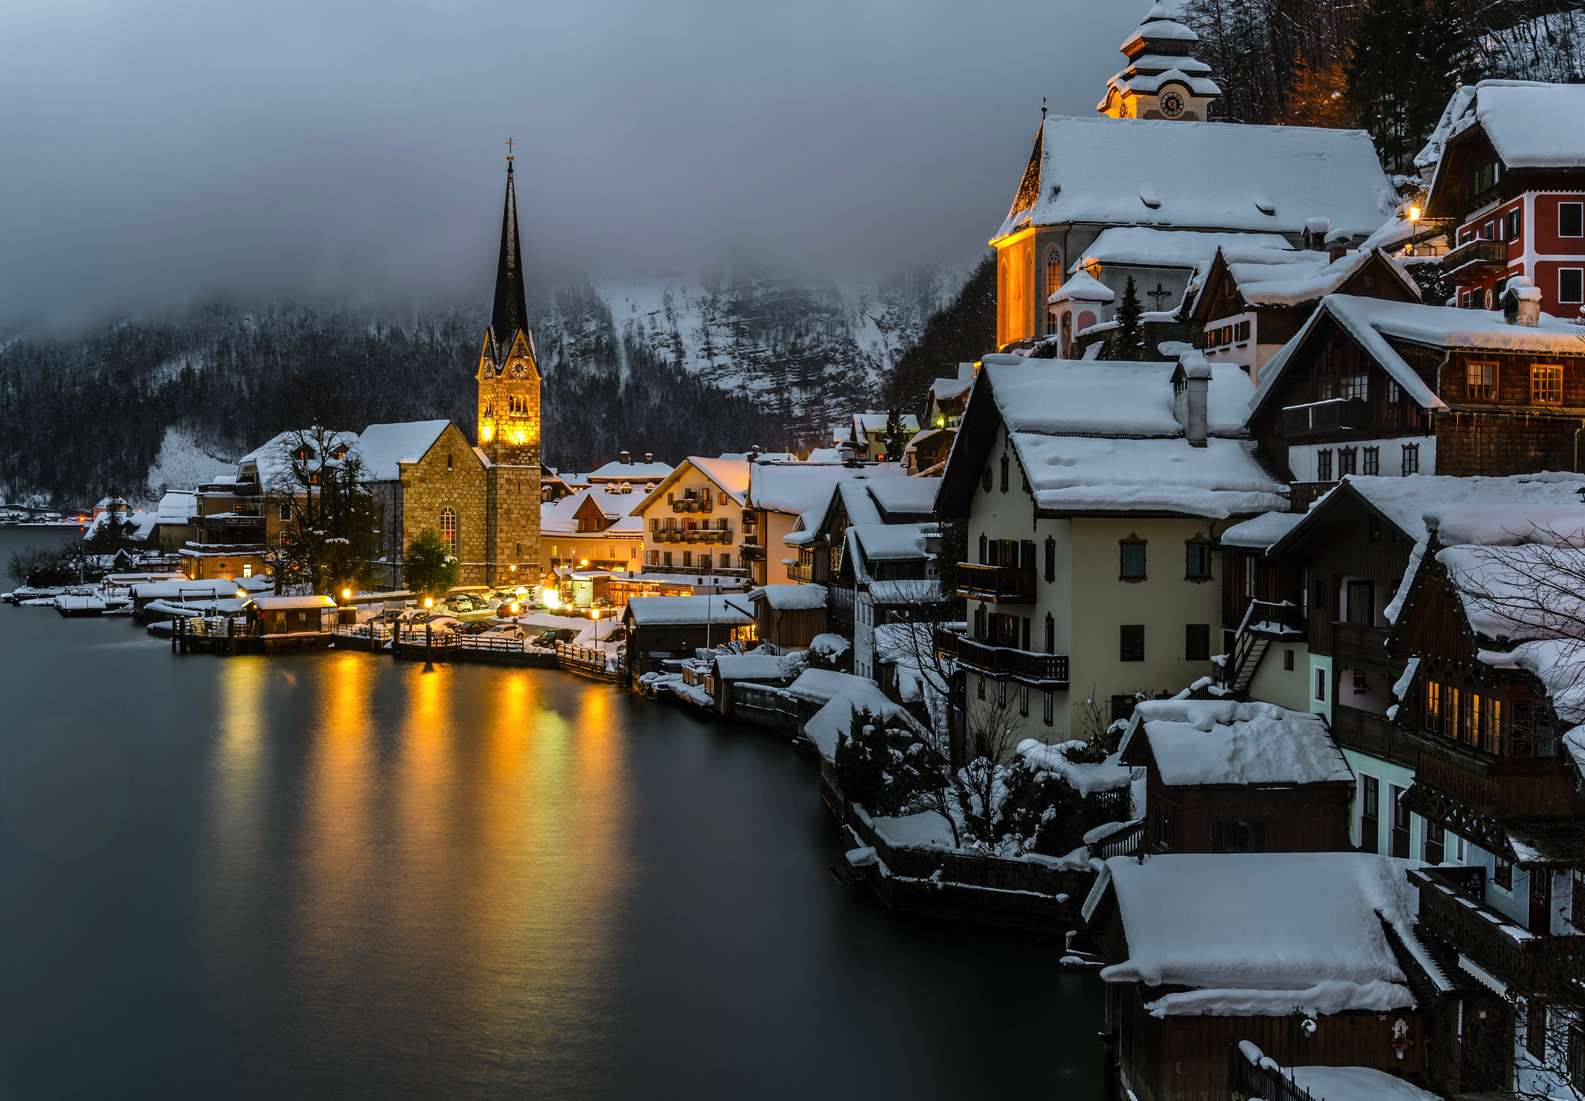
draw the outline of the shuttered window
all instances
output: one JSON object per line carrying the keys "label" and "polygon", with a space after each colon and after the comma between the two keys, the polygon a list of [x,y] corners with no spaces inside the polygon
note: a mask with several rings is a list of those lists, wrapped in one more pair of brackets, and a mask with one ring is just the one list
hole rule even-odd
{"label": "shuttered window", "polygon": [[1144,653],[1144,625],[1139,624],[1120,626],[1120,662],[1141,662],[1145,660]]}

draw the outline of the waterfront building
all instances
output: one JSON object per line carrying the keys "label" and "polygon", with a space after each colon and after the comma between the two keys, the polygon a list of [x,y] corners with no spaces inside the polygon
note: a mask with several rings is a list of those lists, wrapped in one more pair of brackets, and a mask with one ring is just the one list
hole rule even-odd
{"label": "waterfront building", "polygon": [[541,506],[542,571],[547,576],[554,571],[571,568],[639,572],[643,557],[644,535],[642,518],[631,512],[634,502],[645,493],[647,485],[591,479],[591,486]]}
{"label": "waterfront building", "polygon": [[644,526],[642,571],[647,574],[701,577],[716,575],[739,578],[751,576],[744,550],[758,538],[745,503],[750,477],[748,460],[689,456],[636,502],[630,511]]}
{"label": "waterfront building", "polygon": [[849,482],[905,481],[906,471],[899,465],[880,463],[834,463],[759,460],[750,465],[750,487],[745,499],[745,518],[752,516],[751,525],[756,540],[744,549],[756,585],[786,584],[800,579],[785,552],[788,537],[803,525],[804,519],[824,512],[833,499],[833,488]]}

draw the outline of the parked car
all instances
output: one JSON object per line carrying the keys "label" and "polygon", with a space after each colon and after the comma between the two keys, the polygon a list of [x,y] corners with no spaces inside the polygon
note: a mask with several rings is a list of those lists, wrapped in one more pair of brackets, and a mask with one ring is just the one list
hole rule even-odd
{"label": "parked car", "polygon": [[544,648],[554,648],[558,643],[574,641],[578,633],[569,628],[555,628],[543,631],[531,641],[532,645]]}
{"label": "parked car", "polygon": [[527,637],[528,631],[520,625],[514,624],[508,624],[490,627],[482,632],[482,636],[494,638],[513,638],[521,640]]}

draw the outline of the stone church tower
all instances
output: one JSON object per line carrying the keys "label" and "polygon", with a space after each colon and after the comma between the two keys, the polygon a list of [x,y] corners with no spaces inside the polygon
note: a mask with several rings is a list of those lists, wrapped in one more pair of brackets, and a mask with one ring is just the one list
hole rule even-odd
{"label": "stone church tower", "polygon": [[484,339],[477,377],[478,387],[477,444],[486,469],[486,584],[534,583],[539,574],[541,436],[540,377],[531,333],[528,328],[512,164],[509,158],[501,243],[491,323]]}

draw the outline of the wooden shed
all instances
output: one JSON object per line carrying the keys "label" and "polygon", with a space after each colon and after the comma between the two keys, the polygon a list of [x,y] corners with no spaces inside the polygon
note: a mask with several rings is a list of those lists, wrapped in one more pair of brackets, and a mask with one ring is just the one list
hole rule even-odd
{"label": "wooden shed", "polygon": [[691,657],[697,649],[712,647],[731,641],[752,641],[756,636],[756,620],[753,607],[745,597],[732,595],[700,595],[696,596],[657,596],[630,599],[623,610],[623,623],[628,628],[626,669],[630,678],[637,678],[649,672],[660,672],[664,661],[676,658]]}
{"label": "wooden shed", "polygon": [[817,584],[781,584],[756,588],[747,595],[754,609],[758,636],[761,642],[773,644],[783,651],[807,648],[815,636],[829,630],[828,595],[826,586]]}
{"label": "wooden shed", "polygon": [[319,633],[326,632],[334,621],[336,603],[329,595],[311,596],[259,596],[254,599],[264,635]]}

